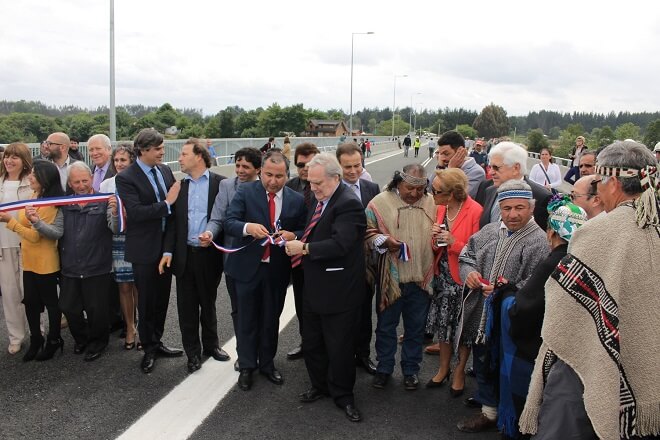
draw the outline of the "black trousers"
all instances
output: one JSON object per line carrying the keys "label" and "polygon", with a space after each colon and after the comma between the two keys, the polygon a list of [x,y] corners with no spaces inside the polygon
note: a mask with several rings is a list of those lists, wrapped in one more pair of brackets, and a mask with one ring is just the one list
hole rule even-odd
{"label": "black trousers", "polygon": [[360,313],[360,308],[353,308],[337,314],[320,314],[312,312],[306,308],[304,312],[303,347],[304,358],[312,386],[331,395],[337,405],[343,406],[354,403],[353,387],[355,383],[356,373],[353,345],[345,343],[355,339],[354,333],[358,317]]}
{"label": "black trousers", "polygon": [[[109,325],[108,321],[109,295],[113,275],[109,273],[85,278],[77,278],[62,276],[62,288],[59,301],[60,308],[65,315],[72,335],[77,344],[86,345],[89,352],[98,352],[107,346],[109,338]],[[85,322],[83,311],[87,314],[87,322]]]}
{"label": "black trousers", "polygon": [[48,336],[47,337],[49,341],[59,341],[61,333],[61,313],[58,302],[58,296],[57,289],[59,272],[55,272],[50,274],[39,274],[29,271],[23,271],[24,296],[23,303],[25,306],[25,311],[31,335],[31,338],[37,339],[41,338],[40,320],[40,313],[46,308],[49,322]]}
{"label": "black trousers", "polygon": [[166,268],[166,272],[162,276],[158,272],[158,261],[151,264],[132,263],[136,288],[138,289],[138,332],[145,352],[154,352],[161,343],[169,302],[172,276],[170,270]]}
{"label": "black trousers", "polygon": [[[179,318],[179,324],[182,336],[183,347],[188,357],[196,355],[201,356],[202,345],[205,350],[211,350],[219,346],[217,330],[216,304],[218,283],[220,279],[217,275],[219,268],[215,267],[217,259],[210,258],[217,250],[211,247],[204,248],[187,246],[186,265],[182,276],[177,278],[177,306]],[[199,335],[200,322],[201,324],[201,345]]]}
{"label": "black trousers", "polygon": [[279,329],[279,319],[284,303],[289,277],[281,274],[277,268],[271,268],[271,263],[259,263],[259,267],[254,278],[246,282],[235,280],[238,310],[237,322],[238,328],[236,333],[237,341],[237,349],[240,368],[252,370],[258,368],[263,372],[268,373],[272,371],[274,367],[273,360],[277,349]]}
{"label": "black trousers", "polygon": [[303,300],[304,278],[304,272],[301,264],[291,270],[291,276],[292,284],[294,295],[294,301],[297,319],[299,324],[299,332],[302,338],[303,320],[304,311],[303,308]]}
{"label": "black trousers", "polygon": [[356,331],[356,336],[355,357],[369,357],[371,341],[373,333],[372,316],[374,291],[371,291],[368,285],[365,285],[365,299],[360,307],[359,312],[358,323]]}
{"label": "black trousers", "polygon": [[229,296],[230,300],[230,305],[231,309],[230,313],[232,321],[235,335],[237,333],[238,325],[237,320],[238,312],[238,308],[236,294],[236,285],[234,279],[229,275],[225,272],[225,281]]}

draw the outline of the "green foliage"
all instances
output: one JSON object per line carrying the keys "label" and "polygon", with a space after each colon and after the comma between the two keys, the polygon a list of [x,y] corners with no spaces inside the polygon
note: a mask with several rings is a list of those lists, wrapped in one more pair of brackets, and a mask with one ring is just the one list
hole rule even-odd
{"label": "green foliage", "polygon": [[474,139],[478,136],[478,132],[471,126],[467,124],[461,124],[456,127],[456,131],[460,133],[464,138],[468,138]]}
{"label": "green foliage", "polygon": [[[370,132],[377,136],[392,136],[392,120],[387,120],[381,122],[377,124],[374,130],[370,130]],[[398,114],[395,121],[394,130],[394,136],[399,136],[404,135],[408,133],[410,129],[409,123],[398,118]]]}
{"label": "green foliage", "polygon": [[221,138],[221,126],[220,113],[214,116],[209,118],[204,128],[204,133],[206,138]]}
{"label": "green foliage", "polygon": [[613,142],[615,138],[614,132],[610,126],[606,125],[607,126],[602,127],[600,131],[600,137],[597,141],[596,147],[601,147],[606,146]]}
{"label": "green foliage", "polygon": [[539,153],[541,149],[549,146],[548,140],[541,129],[529,130],[526,143],[529,151]]}
{"label": "green foliage", "polygon": [[183,129],[177,136],[177,138],[182,139],[187,139],[192,137],[199,138],[204,137],[204,127],[199,124],[193,124]]}
{"label": "green foliage", "polygon": [[472,125],[479,133],[481,137],[489,138],[505,136],[509,133],[510,124],[506,112],[503,107],[491,103],[483,109]]}
{"label": "green foliage", "polygon": [[553,126],[548,132],[548,137],[551,139],[557,139],[560,137],[561,133],[561,128],[557,126]]}
{"label": "green foliage", "polygon": [[656,120],[650,123],[649,124],[646,129],[646,134],[643,141],[646,146],[653,149],[656,143],[660,142],[660,119],[656,119]]}
{"label": "green foliage", "polygon": [[[369,119],[367,127],[367,132],[374,133],[376,132],[376,128],[378,124],[376,119],[374,118],[370,118],[372,119]],[[390,126],[390,134],[391,132],[391,124]]]}
{"label": "green foliage", "polygon": [[630,122],[627,122],[616,127],[615,131],[615,135],[616,139],[621,140],[629,139],[636,140],[640,139],[640,127]]}
{"label": "green foliage", "polygon": [[220,111],[220,138],[230,138],[234,137],[234,123],[232,114],[228,111]]}

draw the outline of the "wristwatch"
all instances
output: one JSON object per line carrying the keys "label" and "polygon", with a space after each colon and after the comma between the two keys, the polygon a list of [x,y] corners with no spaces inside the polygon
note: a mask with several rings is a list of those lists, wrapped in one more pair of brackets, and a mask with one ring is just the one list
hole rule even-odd
{"label": "wristwatch", "polygon": [[309,253],[308,249],[308,245],[306,242],[304,245],[303,243],[302,254],[303,255],[308,255]]}

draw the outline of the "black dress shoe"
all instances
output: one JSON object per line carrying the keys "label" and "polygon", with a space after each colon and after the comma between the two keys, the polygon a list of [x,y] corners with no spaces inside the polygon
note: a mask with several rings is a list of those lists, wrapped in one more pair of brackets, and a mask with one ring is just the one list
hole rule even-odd
{"label": "black dress shoe", "polygon": [[480,402],[478,402],[475,398],[471,397],[472,398],[468,398],[463,401],[464,405],[470,408],[481,408],[482,406]]}
{"label": "black dress shoe", "polygon": [[287,359],[290,360],[294,360],[299,359],[303,357],[302,345],[299,345],[287,353]]}
{"label": "black dress shoe", "polygon": [[261,371],[260,374],[264,375],[270,382],[276,385],[282,385],[284,382],[283,378],[279,371],[277,369],[273,368],[273,370],[269,372],[265,372]]}
{"label": "black dress shoe", "polygon": [[155,364],[155,359],[156,357],[154,352],[149,352],[151,353],[145,353],[142,360],[141,364],[141,368],[144,373],[149,373],[154,370]]}
{"label": "black dress shoe", "polygon": [[366,356],[362,357],[357,357],[355,358],[355,362],[356,366],[362,367],[367,373],[371,375],[375,375],[376,373],[376,367],[374,363],[372,361],[369,356]]}
{"label": "black dress shoe", "polygon": [[86,344],[81,344],[75,343],[73,352],[78,355],[84,353],[86,349]]}
{"label": "black dress shoe", "polygon": [[89,362],[93,361],[99,358],[104,350],[105,350],[106,346],[103,346],[103,347],[97,350],[88,350],[85,355],[84,357],[84,361]]}
{"label": "black dress shoe", "polygon": [[386,385],[389,380],[390,375],[389,375],[385,373],[379,373],[377,372],[374,377],[372,382],[372,386],[375,388],[381,389],[385,388]]}
{"label": "black dress shoe", "polygon": [[189,356],[187,364],[187,368],[190,373],[192,373],[200,369],[201,367],[201,360],[199,356],[198,355],[194,355],[190,357]]}
{"label": "black dress shoe", "polygon": [[230,356],[222,349],[217,347],[211,350],[204,350],[204,355],[214,358],[217,361],[222,361],[222,362],[230,360]]}
{"label": "black dress shoe", "polygon": [[359,422],[363,419],[358,409],[352,404],[348,404],[343,407],[343,409],[347,418],[352,422]]}
{"label": "black dress shoe", "polygon": [[329,395],[328,393],[325,393],[320,390],[313,387],[305,392],[299,395],[299,401],[303,403],[310,403]]}
{"label": "black dress shoe", "polygon": [[239,360],[237,359],[234,364],[234,371],[240,371],[240,367]]}
{"label": "black dress shoe", "polygon": [[415,375],[410,375],[404,376],[404,388],[407,390],[417,390],[419,385],[419,382],[418,377],[415,373]]}
{"label": "black dress shoe", "polygon": [[163,344],[159,344],[156,350],[158,356],[165,357],[179,357],[183,356],[183,351],[179,349],[175,349],[167,347]]}
{"label": "black dress shoe", "polygon": [[248,369],[241,369],[240,372],[238,380],[238,385],[241,390],[246,391],[250,390],[252,385],[252,371]]}

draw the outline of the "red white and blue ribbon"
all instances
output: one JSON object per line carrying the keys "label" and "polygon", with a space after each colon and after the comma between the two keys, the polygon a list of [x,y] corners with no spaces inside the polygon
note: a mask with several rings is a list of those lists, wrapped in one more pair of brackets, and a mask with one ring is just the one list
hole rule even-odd
{"label": "red white and blue ribbon", "polygon": [[115,194],[117,203],[117,208],[119,228],[119,232],[125,232],[126,222],[125,213],[123,205],[123,203],[118,195],[119,194]]}
{"label": "red white and blue ribbon", "polygon": [[237,252],[253,244],[256,240],[255,238],[254,240],[249,243],[248,244],[238,248],[230,248],[219,245],[213,241],[211,241],[211,244],[218,250],[224,253],[232,253]]}
{"label": "red white and blue ribbon", "polygon": [[410,260],[411,259],[411,255],[410,250],[408,246],[404,241],[400,245],[399,254],[398,258],[402,261],[406,262]]}

